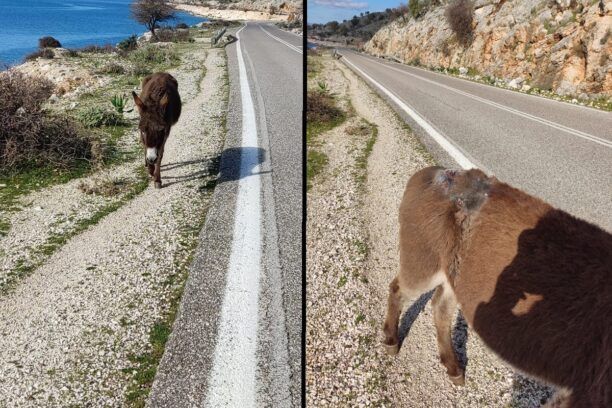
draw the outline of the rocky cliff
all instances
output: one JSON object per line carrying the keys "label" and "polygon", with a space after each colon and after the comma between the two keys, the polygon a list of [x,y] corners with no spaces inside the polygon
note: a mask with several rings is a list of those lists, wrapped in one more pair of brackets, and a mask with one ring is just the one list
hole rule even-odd
{"label": "rocky cliff", "polygon": [[415,63],[434,68],[468,68],[480,75],[501,78],[513,87],[535,87],[552,91],[562,95],[586,98],[612,97],[612,0],[601,2],[597,0],[475,0],[471,39],[465,46],[458,40],[445,19],[446,3],[433,7],[419,18],[399,19],[380,29],[365,46],[366,51],[377,56],[388,56],[407,63]]}

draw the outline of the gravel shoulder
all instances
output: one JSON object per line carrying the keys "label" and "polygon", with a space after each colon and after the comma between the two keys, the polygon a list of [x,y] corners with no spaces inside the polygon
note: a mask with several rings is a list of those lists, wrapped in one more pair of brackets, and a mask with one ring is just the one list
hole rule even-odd
{"label": "gravel shoulder", "polygon": [[[537,407],[550,396],[550,389],[520,375],[501,362],[479,339],[458,314],[454,328],[454,344],[463,361],[467,363],[465,388],[451,385],[439,360],[429,296],[405,302],[400,330],[407,336],[399,355],[393,358],[387,356],[380,345],[382,324],[385,312],[388,285],[397,272],[399,257],[397,237],[399,203],[407,180],[414,172],[433,163],[433,159],[395,112],[361,80],[340,62],[324,56],[321,77],[345,104],[352,113],[346,123],[318,137],[319,149],[328,155],[328,164],[315,179],[308,195],[307,248],[307,402],[313,406],[333,405],[342,406],[463,407]],[[369,123],[377,129],[377,136],[367,160],[367,168],[359,165],[368,139],[352,136],[351,127],[360,122]]]}
{"label": "gravel shoulder", "polygon": [[[157,190],[143,182],[138,169],[143,166],[141,158],[88,177],[39,191],[22,198],[24,207],[12,215],[10,233],[0,239],[0,284],[11,284],[10,290],[0,296],[0,406],[21,407],[48,406],[140,406],[144,401],[157,364],[151,357],[161,345],[152,341],[167,337],[172,304],[181,293],[188,265],[212,195],[225,133],[224,119],[227,107],[227,74],[225,50],[211,49],[204,42],[184,55],[182,65],[169,72],[177,78],[184,102],[182,115],[167,141],[162,169],[163,189]],[[132,188],[111,198],[85,194],[79,184],[96,184],[96,180],[124,180],[140,183],[140,190]],[[50,254],[40,250],[53,236],[70,237]],[[32,267],[17,279],[11,279],[21,258]],[[86,225],[73,236],[68,235],[80,225]],[[113,204],[112,212],[103,210]]]}

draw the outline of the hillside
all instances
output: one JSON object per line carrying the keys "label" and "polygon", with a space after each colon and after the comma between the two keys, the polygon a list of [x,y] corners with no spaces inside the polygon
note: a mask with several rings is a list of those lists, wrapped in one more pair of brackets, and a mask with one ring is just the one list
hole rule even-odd
{"label": "hillside", "polygon": [[518,1],[496,0],[478,0],[471,4],[472,21],[468,26],[469,34],[466,41],[460,41],[448,24],[444,14],[449,3],[433,6],[420,2],[410,7],[415,18],[398,19],[380,29],[365,46],[366,52],[378,56],[390,57],[403,62],[434,68],[457,69],[461,67],[479,75],[502,79],[512,87],[528,90],[534,87],[563,95],[587,98],[609,98],[612,94],[612,1],[600,2],[596,0],[532,0]]}
{"label": "hillside", "polygon": [[406,19],[407,6],[390,9],[380,12],[367,12],[356,15],[349,19],[341,22],[333,21],[323,24],[312,24],[308,26],[308,35],[315,39],[332,41],[337,42],[342,42],[348,45],[360,46],[372,38],[375,33],[383,27],[398,18]]}

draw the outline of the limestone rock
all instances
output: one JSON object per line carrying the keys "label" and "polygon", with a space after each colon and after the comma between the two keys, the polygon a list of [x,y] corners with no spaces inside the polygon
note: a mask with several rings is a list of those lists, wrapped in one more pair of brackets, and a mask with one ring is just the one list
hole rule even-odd
{"label": "limestone rock", "polygon": [[475,5],[472,42],[465,47],[457,41],[444,16],[446,3],[433,8],[418,20],[410,19],[405,22],[399,19],[381,28],[363,48],[372,55],[385,56],[401,61],[419,61],[423,66],[459,69],[462,75],[467,74],[467,67],[472,68],[484,76],[509,79],[526,78],[521,83],[515,82],[517,89],[527,86],[550,90],[559,94],[577,96],[585,93],[591,97],[612,97],[612,12],[612,0],[605,0],[605,15],[599,15],[598,3],[587,0],[532,0],[518,1],[476,0]]}

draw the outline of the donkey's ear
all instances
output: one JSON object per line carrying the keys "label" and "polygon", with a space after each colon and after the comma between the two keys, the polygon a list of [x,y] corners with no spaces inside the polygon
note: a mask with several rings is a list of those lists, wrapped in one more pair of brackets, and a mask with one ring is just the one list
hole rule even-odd
{"label": "donkey's ear", "polygon": [[135,104],[139,110],[140,111],[144,108],[144,104],[140,98],[136,93],[137,92],[132,91],[132,94],[134,101]]}
{"label": "donkey's ear", "polygon": [[165,94],[160,101],[160,106],[165,109],[167,106],[169,102],[169,99],[167,94]]}

